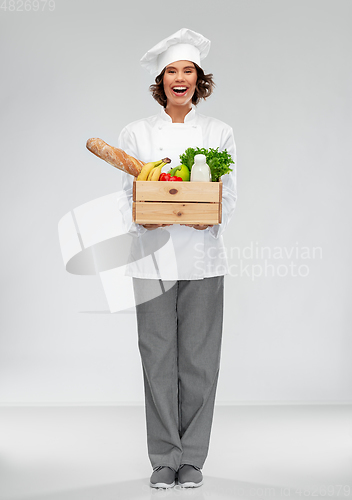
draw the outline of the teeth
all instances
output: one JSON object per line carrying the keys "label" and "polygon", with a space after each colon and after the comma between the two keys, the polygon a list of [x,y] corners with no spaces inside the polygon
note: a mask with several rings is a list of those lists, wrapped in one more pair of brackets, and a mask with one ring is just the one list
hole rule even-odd
{"label": "teeth", "polygon": [[188,90],[187,89],[186,87],[174,87],[173,90],[184,91]]}

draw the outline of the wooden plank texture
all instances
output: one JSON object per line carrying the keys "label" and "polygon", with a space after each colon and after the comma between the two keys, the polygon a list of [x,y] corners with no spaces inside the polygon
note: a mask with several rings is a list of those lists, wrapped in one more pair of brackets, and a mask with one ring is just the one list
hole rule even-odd
{"label": "wooden plank texture", "polygon": [[221,204],[217,203],[179,203],[157,202],[137,202],[134,202],[133,214],[135,223],[144,224],[148,223],[153,224],[162,223],[185,224],[218,224],[220,217],[220,210]]}
{"label": "wooden plank texture", "polygon": [[174,182],[154,181],[138,181],[134,180],[133,193],[133,201],[149,201],[192,202],[217,202],[221,201],[222,181],[218,182],[190,182],[178,181]]}

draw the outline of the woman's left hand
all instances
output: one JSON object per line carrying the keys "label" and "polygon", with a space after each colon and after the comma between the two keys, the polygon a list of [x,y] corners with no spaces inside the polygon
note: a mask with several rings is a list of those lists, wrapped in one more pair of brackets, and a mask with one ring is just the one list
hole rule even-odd
{"label": "woman's left hand", "polygon": [[193,227],[195,229],[200,230],[204,230],[209,227],[213,227],[213,225],[209,225],[193,224],[194,225],[190,224],[180,224],[188,227]]}

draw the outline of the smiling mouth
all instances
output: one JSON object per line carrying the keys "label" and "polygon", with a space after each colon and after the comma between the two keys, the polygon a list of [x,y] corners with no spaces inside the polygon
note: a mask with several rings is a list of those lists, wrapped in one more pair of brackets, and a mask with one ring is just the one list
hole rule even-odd
{"label": "smiling mouth", "polygon": [[177,94],[185,94],[187,92],[188,88],[186,87],[179,86],[177,87],[172,88],[173,92]]}

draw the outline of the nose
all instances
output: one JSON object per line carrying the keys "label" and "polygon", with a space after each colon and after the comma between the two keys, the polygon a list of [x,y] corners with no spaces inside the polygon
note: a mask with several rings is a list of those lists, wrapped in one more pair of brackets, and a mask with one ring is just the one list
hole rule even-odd
{"label": "nose", "polygon": [[184,79],[183,73],[182,72],[178,72],[176,76],[176,81],[183,81]]}

